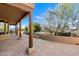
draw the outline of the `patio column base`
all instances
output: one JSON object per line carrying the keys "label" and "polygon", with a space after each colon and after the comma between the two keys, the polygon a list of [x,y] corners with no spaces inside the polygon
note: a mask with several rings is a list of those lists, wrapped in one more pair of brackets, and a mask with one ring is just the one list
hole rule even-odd
{"label": "patio column base", "polygon": [[31,55],[36,52],[36,48],[34,47],[32,48],[28,48],[27,50],[27,54],[30,55]]}
{"label": "patio column base", "polygon": [[21,37],[17,37],[18,40],[23,39]]}

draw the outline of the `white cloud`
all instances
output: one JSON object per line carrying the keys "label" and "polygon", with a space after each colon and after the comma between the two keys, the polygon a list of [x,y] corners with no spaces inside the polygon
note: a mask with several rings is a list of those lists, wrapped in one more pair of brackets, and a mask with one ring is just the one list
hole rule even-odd
{"label": "white cloud", "polygon": [[37,17],[36,18],[41,19],[43,18],[39,16],[35,16]]}

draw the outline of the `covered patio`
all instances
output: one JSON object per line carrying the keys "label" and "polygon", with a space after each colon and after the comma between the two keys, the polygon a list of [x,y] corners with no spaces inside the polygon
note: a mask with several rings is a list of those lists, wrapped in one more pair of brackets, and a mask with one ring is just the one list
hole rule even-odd
{"label": "covered patio", "polygon": [[[79,56],[79,45],[69,44],[55,42],[44,40],[37,38],[33,38],[34,46],[36,49],[33,51],[34,52],[28,55],[32,56]],[[0,43],[0,56],[27,56],[28,54],[26,52],[27,47],[28,49],[28,45],[29,41],[28,43],[29,38],[28,40],[29,36],[24,34],[23,34],[22,38],[19,40],[17,40],[15,34],[11,34],[11,39],[9,40],[1,40]]]}
{"label": "covered patio", "polygon": [[[2,3],[0,4],[0,22],[4,22],[4,32],[2,34],[0,34],[0,41],[2,40],[2,41],[6,39],[8,39],[11,40],[11,37],[15,40],[15,39],[17,40],[18,39],[21,40],[21,37],[22,37],[22,32],[21,31],[22,31],[22,26],[21,25],[23,23],[21,22],[24,17],[29,16],[29,40],[28,39],[29,43],[28,43],[28,48],[33,48],[33,38],[32,38],[32,11],[34,9],[34,4],[31,3]],[[16,36],[14,36],[13,35],[11,36],[9,28],[10,25],[14,25],[15,26],[15,34],[16,34]],[[8,31],[6,31],[6,24],[8,24]],[[19,24],[19,32],[18,32],[18,24]],[[25,39],[27,39],[27,37]],[[1,48],[1,45],[0,48]],[[16,38],[18,38],[16,39]],[[1,42],[0,42],[1,43]],[[25,43],[26,44],[26,43]],[[6,47],[7,48],[7,47]],[[1,51],[1,50],[0,51]]]}
{"label": "covered patio", "polygon": [[[73,56],[71,55],[75,56],[79,55],[79,45],[69,44],[61,43],[53,41],[42,40],[42,37],[41,39],[39,38],[33,38],[32,27],[32,12],[34,8],[34,4],[16,3],[9,3],[5,4],[7,3],[4,3],[0,4],[0,22],[3,22],[4,24],[4,32],[0,34],[0,56],[25,56],[29,55],[34,56]],[[21,30],[22,32],[22,20],[25,16],[29,16],[29,35],[23,34],[22,34]],[[15,27],[15,33],[11,34],[9,29],[10,27],[10,25],[14,25]],[[8,23],[8,32],[6,29],[7,26],[6,26]],[[61,37],[57,37],[58,40],[60,38],[61,40]],[[79,39],[78,36],[77,38],[73,38],[75,39]],[[19,25],[19,31],[18,28],[18,23]],[[54,39],[56,40],[56,36],[55,38],[51,38]],[[32,48],[34,48],[35,46],[35,49]],[[31,51],[32,53],[29,52]],[[72,37],[71,39],[73,39]],[[34,47],[33,46],[34,44]]]}

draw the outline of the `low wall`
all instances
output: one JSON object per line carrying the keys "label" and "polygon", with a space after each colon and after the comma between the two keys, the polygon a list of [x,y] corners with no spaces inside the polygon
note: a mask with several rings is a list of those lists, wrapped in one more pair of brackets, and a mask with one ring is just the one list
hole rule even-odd
{"label": "low wall", "polygon": [[10,35],[8,34],[4,35],[6,34],[2,34],[1,36],[0,34],[0,40],[6,40],[10,39]]}
{"label": "low wall", "polygon": [[49,35],[41,34],[43,35],[39,34],[38,33],[39,38],[44,39],[42,40],[47,40],[52,41],[65,43],[74,44],[79,44],[79,37],[71,37],[61,36],[57,36]]}

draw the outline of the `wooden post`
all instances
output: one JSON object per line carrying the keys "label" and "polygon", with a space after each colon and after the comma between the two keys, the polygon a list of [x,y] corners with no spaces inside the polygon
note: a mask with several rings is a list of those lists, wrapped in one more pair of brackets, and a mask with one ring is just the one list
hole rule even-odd
{"label": "wooden post", "polygon": [[30,11],[29,16],[29,48],[32,48],[33,46],[33,40],[32,29],[32,13]]}
{"label": "wooden post", "polygon": [[4,32],[6,35],[6,21],[5,19],[4,26]]}
{"label": "wooden post", "polygon": [[8,25],[8,34],[10,32],[9,29],[9,22]]}
{"label": "wooden post", "polygon": [[22,32],[21,25],[21,20],[19,23],[19,37],[22,37],[21,30]]}
{"label": "wooden post", "polygon": [[15,33],[17,37],[18,34],[18,25],[15,25]]}

